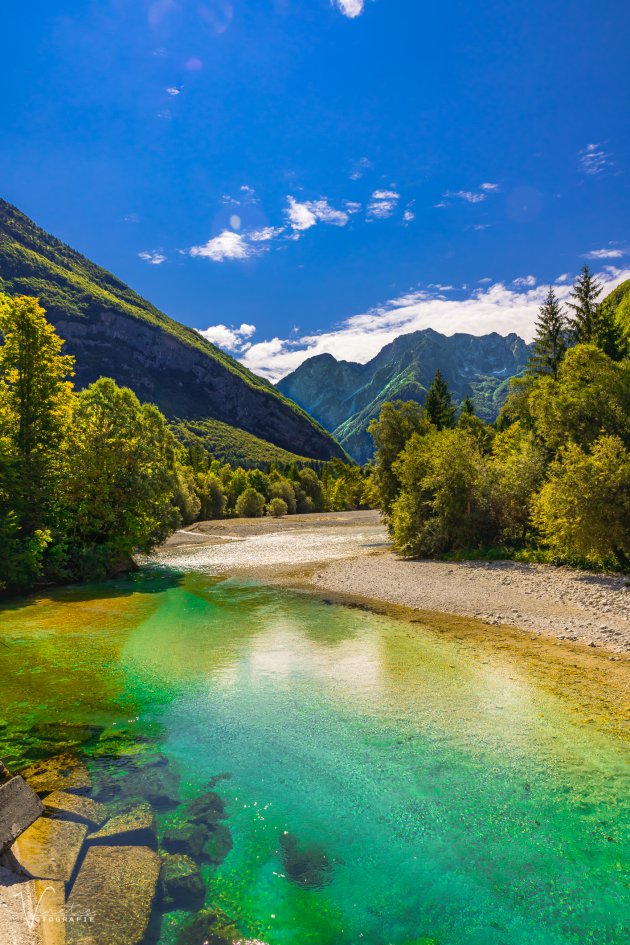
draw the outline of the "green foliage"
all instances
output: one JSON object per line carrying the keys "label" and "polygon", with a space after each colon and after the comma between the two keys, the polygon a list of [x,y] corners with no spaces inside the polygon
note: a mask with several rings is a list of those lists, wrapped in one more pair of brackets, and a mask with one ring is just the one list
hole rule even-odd
{"label": "green foliage", "polygon": [[461,429],[450,429],[442,431],[435,430],[422,436],[414,433],[394,466],[402,488],[392,508],[390,529],[396,548],[406,556],[434,556],[450,551],[482,543],[492,536],[492,528],[486,469],[487,463],[474,438]]}
{"label": "green foliage", "polygon": [[432,427],[425,417],[422,408],[413,401],[402,402],[396,401],[384,405],[377,420],[372,421],[369,427],[369,431],[373,438],[377,450],[375,460],[374,479],[383,515],[388,516],[391,512],[392,505],[400,490],[400,481],[394,464],[408,441],[414,433],[427,433]]}
{"label": "green foliage", "polygon": [[559,367],[567,348],[568,325],[559,302],[553,289],[550,285],[545,301],[539,310],[532,353],[528,367],[529,372],[533,374],[550,374],[556,378]]}
{"label": "green foliage", "polygon": [[505,541],[524,542],[530,529],[530,505],[532,498],[544,480],[546,472],[546,453],[532,431],[520,423],[516,423],[494,437],[490,462],[488,467],[489,483],[492,505],[492,513],[497,526],[497,534]]}
{"label": "green foliage", "polygon": [[265,508],[265,497],[252,487],[247,487],[238,497],[235,504],[235,510],[238,517],[244,517],[249,518],[262,516]]}
{"label": "green foliage", "polygon": [[257,467],[267,467],[270,463],[287,464],[294,462],[308,463],[312,460],[287,451],[252,434],[214,419],[180,420],[173,423],[172,428],[175,435],[189,450],[203,450],[222,462],[229,462],[247,469]]}
{"label": "green foliage", "polygon": [[278,497],[273,497],[266,507],[266,511],[268,515],[278,518],[285,516],[288,512],[288,507],[286,502],[282,499]]}
{"label": "green foliage", "polygon": [[628,565],[630,561],[630,454],[620,437],[605,435],[598,438],[589,453],[575,443],[568,443],[557,455],[550,468],[549,478],[535,499],[533,505],[533,520],[541,535],[543,543],[556,555],[563,559],[578,559],[595,566],[610,565]]}
{"label": "green foliage", "polygon": [[433,381],[427,392],[424,408],[426,418],[439,430],[453,427],[455,422],[455,409],[448,386],[439,368]]}
{"label": "green foliage", "polygon": [[191,473],[180,467],[177,459],[178,447],[160,412],[152,405],[142,405],[130,390],[120,388],[110,379],[102,379],[77,395],[71,385],[72,359],[61,354],[62,343],[34,298],[0,299],[0,328],[3,343],[0,349],[0,588],[25,589],[40,580],[65,580],[101,577],[129,567],[134,550],[149,551],[181,521],[174,500],[191,516],[198,506]]}
{"label": "green foliage", "polygon": [[572,300],[567,303],[570,310],[573,314],[569,317],[569,325],[575,343],[580,344],[596,343],[597,339],[598,317],[598,299],[602,291],[602,285],[594,277],[590,270],[589,266],[585,263],[570,295]]}

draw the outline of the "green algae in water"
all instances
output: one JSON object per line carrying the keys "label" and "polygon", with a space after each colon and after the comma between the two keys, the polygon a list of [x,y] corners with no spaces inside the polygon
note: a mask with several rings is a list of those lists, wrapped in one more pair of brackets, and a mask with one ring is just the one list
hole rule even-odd
{"label": "green algae in water", "polygon": [[[408,622],[321,602],[303,595],[248,583],[152,574],[82,591],[66,590],[1,612],[0,672],[4,681],[0,714],[9,724],[0,731],[0,757],[46,751],[46,723],[102,727],[110,745],[163,752],[181,775],[181,798],[194,797],[220,772],[228,775],[215,786],[226,802],[235,846],[216,873],[205,869],[209,903],[233,918],[247,937],[276,945],[621,945],[630,939],[628,758],[622,741],[581,723],[569,706],[541,689],[518,662],[495,651],[477,659],[456,640]],[[322,885],[307,889],[288,879],[281,840],[285,832],[324,850],[332,868]],[[171,945],[185,916],[173,913],[164,921],[161,943]],[[99,764],[98,742],[84,741],[85,752]]]}

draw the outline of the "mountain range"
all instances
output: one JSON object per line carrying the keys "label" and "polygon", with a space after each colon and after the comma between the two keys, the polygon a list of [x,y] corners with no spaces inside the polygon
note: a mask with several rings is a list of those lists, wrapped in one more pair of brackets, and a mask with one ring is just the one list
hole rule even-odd
{"label": "mountain range", "polygon": [[529,347],[516,333],[502,336],[497,333],[479,336],[462,333],[446,336],[432,329],[426,329],[397,337],[366,364],[338,360],[330,354],[322,354],[307,360],[277,384],[277,389],[301,406],[330,431],[353,459],[362,463],[372,457],[374,445],[367,428],[371,420],[378,416],[383,403],[392,400],[413,400],[422,404],[438,367],[442,372],[457,404],[470,394],[479,416],[486,420],[494,420],[506,396],[510,378],[522,372],[529,357]]}
{"label": "mountain range", "polygon": [[245,462],[252,448],[259,462],[261,456],[326,460],[346,456],[330,433],[270,384],[206,340],[197,332],[168,317],[114,276],[43,230],[16,208],[0,198],[0,292],[38,296],[57,332],[65,339],[64,351],[76,357],[75,381],[79,389],[106,375],[135,391],[141,401],[155,403],[170,420],[177,420],[180,433],[189,421],[195,423],[194,438],[214,453],[218,442],[237,444]]}

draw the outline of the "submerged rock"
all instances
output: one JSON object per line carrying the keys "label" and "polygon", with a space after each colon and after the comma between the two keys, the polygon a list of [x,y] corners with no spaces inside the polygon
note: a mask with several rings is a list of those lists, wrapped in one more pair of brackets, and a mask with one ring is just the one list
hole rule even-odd
{"label": "submerged rock", "polygon": [[84,823],[91,829],[100,827],[107,818],[107,808],[91,798],[63,791],[55,791],[45,797],[44,806],[51,816],[63,819]]}
{"label": "submerged rock", "polygon": [[199,912],[182,927],[176,939],[176,945],[231,945],[242,938],[233,923],[223,913],[207,909]]}
{"label": "submerged rock", "polygon": [[283,862],[286,873],[290,880],[304,888],[320,888],[332,881],[332,866],[324,850],[318,844],[312,844],[300,846],[298,838],[293,834],[286,832],[280,837],[280,844]]}
{"label": "submerged rock", "polygon": [[207,832],[202,825],[196,824],[183,824],[178,826],[167,829],[164,834],[162,840],[162,845],[165,850],[170,853],[178,853],[193,857],[198,857],[201,853],[207,838]]}
{"label": "submerged rock", "polygon": [[157,853],[145,847],[94,846],[89,849],[80,869],[68,900],[68,908],[74,915],[93,913],[93,922],[79,922],[68,927],[68,945],[139,945],[146,933],[156,894],[161,861]]}
{"label": "submerged rock", "polygon": [[216,793],[211,790],[196,798],[188,802],[186,806],[186,814],[189,819],[195,822],[207,824],[215,824],[218,820],[223,819],[227,816],[225,810],[225,804],[222,798]]}
{"label": "submerged rock", "polygon": [[89,836],[89,844],[116,845],[138,845],[153,848],[157,847],[157,840],[155,816],[152,808],[146,801],[140,801],[116,813],[108,819],[100,829]]}
{"label": "submerged rock", "polygon": [[230,829],[224,824],[217,824],[211,832],[206,842],[203,847],[203,854],[204,858],[214,865],[219,865],[223,862],[233,846],[233,841]]}
{"label": "submerged rock", "polygon": [[0,853],[11,846],[24,831],[40,817],[43,812],[43,807],[39,798],[21,777],[17,776],[0,784]]}
{"label": "submerged rock", "polygon": [[20,870],[27,876],[33,878],[69,881],[76,866],[87,831],[86,825],[72,822],[40,817],[18,838],[11,848],[11,854]]}
{"label": "submerged rock", "polygon": [[200,909],[203,905],[205,897],[205,886],[197,864],[188,856],[181,854],[162,854],[162,862],[160,878],[163,905],[166,911],[181,909],[194,911]]}
{"label": "submerged rock", "polygon": [[24,779],[33,790],[41,796],[57,790],[79,793],[88,791],[91,786],[91,779],[86,765],[77,757],[66,753],[36,762],[23,770],[21,774]]}

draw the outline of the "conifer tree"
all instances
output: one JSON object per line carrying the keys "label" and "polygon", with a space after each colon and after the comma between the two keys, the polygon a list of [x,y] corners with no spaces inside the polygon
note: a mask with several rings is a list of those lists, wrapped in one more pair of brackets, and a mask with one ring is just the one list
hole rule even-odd
{"label": "conifer tree", "polygon": [[467,394],[461,406],[461,416],[475,416],[475,412],[474,405],[470,396]]}
{"label": "conifer tree", "polygon": [[428,390],[424,407],[426,418],[440,430],[455,427],[455,408],[446,381],[438,367],[434,380]]}
{"label": "conifer tree", "polygon": [[573,300],[567,303],[573,314],[569,319],[569,324],[574,342],[579,344],[586,343],[597,343],[598,306],[598,299],[602,291],[602,284],[596,280],[587,264],[585,264],[576,280],[571,295]]}
{"label": "conifer tree", "polygon": [[608,298],[598,306],[595,342],[604,353],[614,361],[622,361],[628,353],[628,344],[623,329],[617,320],[614,306]]}
{"label": "conifer tree", "polygon": [[530,374],[550,374],[555,378],[567,348],[568,326],[560,304],[554,290],[550,285],[548,293],[543,304],[540,308],[536,326],[536,333],[533,344],[533,351],[528,368]]}

